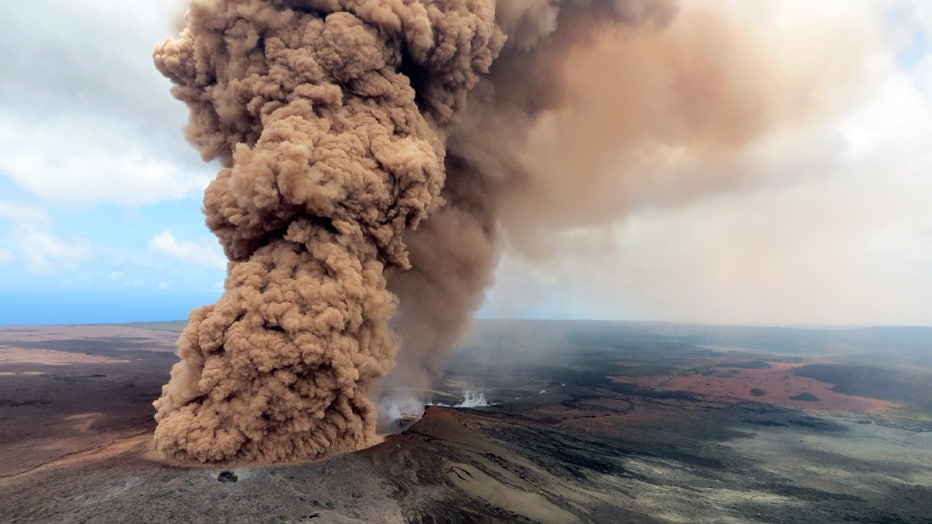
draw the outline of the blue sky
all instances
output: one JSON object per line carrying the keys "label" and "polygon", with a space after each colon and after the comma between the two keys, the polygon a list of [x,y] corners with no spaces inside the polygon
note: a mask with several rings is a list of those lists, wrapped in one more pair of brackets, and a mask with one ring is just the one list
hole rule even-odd
{"label": "blue sky", "polygon": [[[155,203],[130,205],[103,203],[62,206],[48,205],[29,192],[10,183],[9,178],[1,177],[0,190],[7,200],[0,223],[0,236],[9,242],[9,259],[4,261],[2,281],[5,296],[0,313],[4,323],[89,323],[146,320],[166,320],[184,318],[186,309],[215,300],[222,286],[225,262],[219,249],[205,230],[198,196]],[[199,258],[195,252],[209,253]]]}
{"label": "blue sky", "polygon": [[[551,256],[529,257],[506,249],[481,317],[582,318],[793,324],[932,324],[932,166],[932,59],[929,52],[930,4],[924,1],[826,2],[813,14],[805,2],[759,1],[735,10],[749,14],[757,4],[787,17],[804,16],[856,27],[857,44],[851,48],[866,72],[857,85],[844,87],[841,108],[822,119],[766,136],[742,153],[742,166],[758,177],[753,185],[720,191],[677,206],[644,206],[597,227],[556,231],[554,237],[571,248]],[[5,48],[0,85],[0,324],[93,323],[183,319],[192,307],[215,301],[222,291],[226,260],[200,214],[201,193],[218,166],[205,164],[181,136],[187,110],[170,96],[168,82],[153,68],[150,56],[154,44],[177,33],[182,1],[38,0],[10,6],[0,24],[0,47]],[[763,27],[779,44],[784,26]]]}
{"label": "blue sky", "polygon": [[153,45],[175,32],[181,3],[168,1],[111,3],[90,1],[40,1],[14,9],[2,22],[3,48],[11,50],[2,69],[2,150],[0,157],[0,324],[89,323],[183,319],[191,308],[216,300],[222,290],[226,262],[219,247],[202,222],[200,194],[217,167],[204,164],[180,133],[186,117],[185,108],[170,97],[169,84],[154,70],[150,56]]}
{"label": "blue sky", "polygon": [[2,283],[4,295],[0,317],[4,323],[89,323],[146,320],[166,320],[184,318],[189,308],[215,300],[222,288],[226,260],[204,226],[198,196],[145,204],[124,205],[112,203],[78,204],[64,206],[48,205],[29,192],[10,183],[8,178],[0,176],[0,190],[6,199],[0,220],[0,236],[10,244],[3,251],[9,253],[3,263]]}

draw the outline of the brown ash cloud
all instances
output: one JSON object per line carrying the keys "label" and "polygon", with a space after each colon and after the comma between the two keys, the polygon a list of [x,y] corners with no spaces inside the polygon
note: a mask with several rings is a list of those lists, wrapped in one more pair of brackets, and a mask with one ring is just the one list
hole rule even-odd
{"label": "brown ash cloud", "polygon": [[[164,458],[180,462],[286,461],[314,458],[364,447],[376,442],[376,402],[422,397],[483,299],[504,245],[535,258],[570,249],[553,243],[550,232],[613,221],[634,207],[686,201],[739,179],[728,156],[769,130],[810,115],[824,89],[805,80],[818,62],[794,60],[789,68],[780,54],[755,37],[754,26],[730,19],[703,2],[682,7],[665,0],[447,0],[434,2],[338,0],[199,0],[191,3],[182,35],[155,50],[156,66],[175,83],[173,94],[191,108],[186,135],[207,160],[219,159],[223,166],[203,198],[207,221],[230,259],[224,293],[217,303],[194,310],[179,343],[180,358],[157,406],[156,446]],[[826,71],[823,76],[846,77],[846,71]]]}
{"label": "brown ash cloud", "polygon": [[206,221],[230,259],[224,293],[217,303],[194,310],[179,343],[179,357],[157,406],[156,448],[164,458],[182,462],[281,461],[311,458],[370,446],[375,440],[375,413],[368,390],[392,366],[399,342],[388,326],[398,300],[386,287],[386,269],[410,267],[404,235],[442,205],[444,132],[479,74],[487,70],[504,38],[493,22],[493,4],[479,1],[415,2],[365,2],[217,0],[192,2],[180,38],[164,42],[154,54],[156,65],[175,85],[173,94],[192,109],[186,135],[206,159],[219,159],[224,166],[204,194]]}

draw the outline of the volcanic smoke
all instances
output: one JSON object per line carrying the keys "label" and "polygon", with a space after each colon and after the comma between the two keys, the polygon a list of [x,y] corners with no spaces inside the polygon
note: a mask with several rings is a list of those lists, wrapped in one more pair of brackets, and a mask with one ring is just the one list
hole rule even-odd
{"label": "volcanic smoke", "polygon": [[303,459],[361,448],[374,442],[376,413],[368,397],[370,386],[392,366],[399,343],[388,327],[398,299],[386,289],[386,269],[411,267],[403,236],[442,204],[445,129],[479,74],[487,70],[505,38],[493,23],[494,6],[488,1],[455,1],[434,3],[298,1],[210,0],[190,4],[185,32],[155,49],[157,68],[177,85],[172,93],[192,109],[186,134],[207,159],[220,159],[224,167],[205,192],[206,223],[219,238],[230,261],[224,294],[216,304],[194,310],[179,342],[179,357],[157,406],[156,447],[163,457],[183,462],[276,461]]}
{"label": "volcanic smoke", "polygon": [[[786,99],[803,108],[799,97],[777,96],[747,82],[768,82],[761,69],[744,76],[713,73],[764,61],[749,44],[724,56],[698,53],[706,42],[727,39],[729,27],[713,23],[667,31],[678,12],[671,2],[656,0],[441,0],[437,1],[287,0],[194,0],[190,5],[181,37],[163,42],[153,54],[157,68],[175,84],[172,93],[191,108],[186,135],[207,160],[219,159],[223,166],[204,194],[204,211],[229,260],[225,291],[217,303],[193,310],[179,341],[179,360],[157,402],[155,446],[163,458],[182,463],[275,462],[308,459],[367,447],[376,441],[376,400],[425,387],[437,376],[444,356],[464,330],[491,282],[502,238],[529,252],[539,249],[538,231],[556,222],[573,226],[620,215],[618,203],[602,207],[581,196],[616,189],[606,167],[619,159],[632,161],[621,203],[633,206],[637,191],[649,196],[662,186],[640,165],[674,149],[681,155],[708,156],[751,139],[786,113]],[[684,185],[691,189],[710,182],[701,177]]]}

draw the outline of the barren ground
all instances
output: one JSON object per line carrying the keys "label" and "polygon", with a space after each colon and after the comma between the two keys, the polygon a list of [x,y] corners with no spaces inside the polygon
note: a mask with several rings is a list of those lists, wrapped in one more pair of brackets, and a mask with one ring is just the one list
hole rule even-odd
{"label": "barren ground", "polygon": [[[846,395],[835,385],[795,374],[804,365],[836,361],[762,350],[710,351],[681,337],[672,345],[661,327],[578,323],[479,323],[431,394],[438,400],[461,397],[466,390],[481,391],[494,405],[472,409],[429,408],[419,423],[367,450],[309,464],[237,467],[237,483],[218,483],[219,468],[176,468],[158,461],[151,449],[152,406],[172,363],[177,331],[121,326],[0,328],[0,522],[660,522],[932,522],[932,425],[925,412],[922,382],[911,374],[879,391],[886,398]],[[809,393],[817,400],[792,400],[801,393]]]}

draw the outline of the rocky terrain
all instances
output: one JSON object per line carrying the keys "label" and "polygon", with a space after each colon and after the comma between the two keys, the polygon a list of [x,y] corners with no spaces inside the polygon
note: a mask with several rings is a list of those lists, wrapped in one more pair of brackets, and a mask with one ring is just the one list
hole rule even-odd
{"label": "rocky terrain", "polygon": [[[0,522],[686,522],[932,522],[932,431],[916,366],[876,368],[883,388],[860,392],[818,379],[842,369],[806,366],[855,366],[834,351],[818,354],[821,334],[815,333],[813,348],[801,347],[795,332],[793,352],[718,343],[666,325],[480,322],[449,365],[445,376],[426,397],[446,402],[480,390],[491,405],[470,408],[428,407],[419,421],[370,449],[315,463],[237,467],[222,476],[220,468],[177,468],[158,461],[151,450],[152,403],[172,363],[177,326],[0,327]],[[857,350],[859,372],[875,367]]]}

